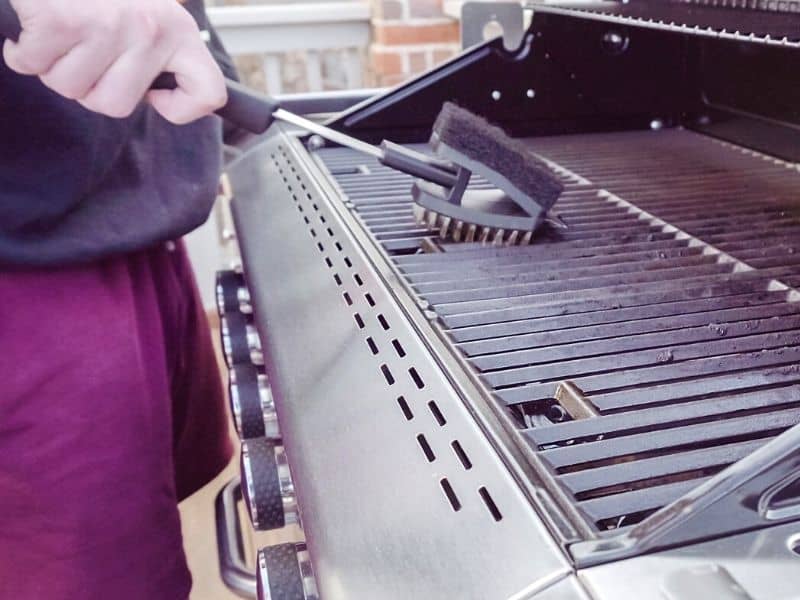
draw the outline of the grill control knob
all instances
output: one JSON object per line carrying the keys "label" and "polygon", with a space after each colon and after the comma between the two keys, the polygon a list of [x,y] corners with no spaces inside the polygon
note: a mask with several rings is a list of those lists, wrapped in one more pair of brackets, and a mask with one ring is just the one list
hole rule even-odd
{"label": "grill control knob", "polygon": [[289,543],[269,547],[259,550],[257,564],[257,588],[259,600],[318,600],[319,596],[308,552],[304,544]]}
{"label": "grill control knob", "polygon": [[246,314],[252,314],[249,292],[246,287],[243,275],[237,271],[231,270],[223,270],[217,272],[216,281],[216,298],[218,311],[221,316],[232,313],[240,312]]}
{"label": "grill control knob", "polygon": [[221,318],[221,331],[223,351],[227,363],[230,369],[235,365],[252,363],[258,365],[263,365],[263,356],[260,339],[257,331],[247,316],[241,313],[229,313]]}
{"label": "grill control knob", "polygon": [[280,435],[276,412],[271,391],[265,374],[253,364],[234,365],[229,374],[230,380],[229,393],[231,408],[237,432],[241,439],[262,438],[279,439]]}
{"label": "grill control knob", "polygon": [[298,522],[298,512],[294,489],[284,448],[272,441],[263,438],[242,441],[241,466],[241,473],[243,496],[255,529],[262,531],[280,528],[288,524]]}

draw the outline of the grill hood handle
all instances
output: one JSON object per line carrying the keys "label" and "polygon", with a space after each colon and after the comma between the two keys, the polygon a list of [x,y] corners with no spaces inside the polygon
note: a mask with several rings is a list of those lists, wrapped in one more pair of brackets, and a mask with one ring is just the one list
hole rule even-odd
{"label": "grill hood handle", "polygon": [[[265,132],[273,122],[275,113],[280,107],[280,102],[274,98],[254,92],[238,82],[226,78],[226,87],[228,95],[228,99],[225,106],[216,111],[217,115],[250,132],[258,134]],[[0,0],[0,37],[17,41],[22,30],[18,16],[8,0]],[[176,89],[177,83],[174,74],[170,73],[162,73],[153,83],[150,89]]]}

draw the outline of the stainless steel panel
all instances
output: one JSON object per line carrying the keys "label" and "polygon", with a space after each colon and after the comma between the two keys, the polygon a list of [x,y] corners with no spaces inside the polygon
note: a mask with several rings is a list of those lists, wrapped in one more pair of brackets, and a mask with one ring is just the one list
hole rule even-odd
{"label": "stainless steel panel", "polygon": [[233,167],[231,173],[234,195],[233,207],[248,282],[285,443],[321,596],[327,600],[361,598],[507,598],[530,586],[544,588],[568,572],[568,564],[531,505],[404,314],[384,281],[338,216],[320,186],[308,176],[312,167],[298,168],[303,159],[292,138],[275,136]]}
{"label": "stainless steel panel", "polygon": [[519,594],[507,599],[510,600],[592,600],[581,583],[576,576],[572,575],[546,588],[543,590],[535,593]]}
{"label": "stainless steel panel", "polygon": [[[579,578],[596,600],[618,600],[632,598],[638,600],[663,600],[676,597],[668,595],[671,580],[677,575],[686,578],[689,569],[704,569],[716,565],[723,568],[754,600],[796,600],[800,595],[800,554],[791,550],[800,540],[800,525],[790,524],[694,545],[590,568],[579,572]],[[721,595],[697,595],[702,589],[696,585],[695,594],[679,596],[683,600],[709,600],[726,597]]]}

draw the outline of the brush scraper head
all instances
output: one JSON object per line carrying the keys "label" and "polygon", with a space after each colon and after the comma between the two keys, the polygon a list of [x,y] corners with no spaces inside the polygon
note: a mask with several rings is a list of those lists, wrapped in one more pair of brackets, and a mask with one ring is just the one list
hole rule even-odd
{"label": "brush scraper head", "polygon": [[437,155],[468,171],[485,177],[497,189],[493,190],[468,189],[456,192],[422,181],[416,182],[414,190],[417,218],[431,227],[438,228],[440,237],[463,241],[476,241],[503,244],[529,243],[533,234],[564,189],[560,179],[548,165],[533,154],[524,143],[509,136],[501,129],[482,118],[448,101],[443,107],[434,126],[430,144]]}

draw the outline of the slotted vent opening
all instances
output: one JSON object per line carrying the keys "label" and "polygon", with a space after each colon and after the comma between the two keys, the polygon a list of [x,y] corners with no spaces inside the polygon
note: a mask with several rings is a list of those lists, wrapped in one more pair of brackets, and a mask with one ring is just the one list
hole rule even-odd
{"label": "slotted vent opening", "polygon": [[[349,255],[345,254],[345,247],[336,237],[336,233],[328,222],[332,220],[322,214],[322,210],[302,181],[299,172],[293,174],[313,210],[317,213],[320,223],[327,226],[325,230],[337,252],[341,265],[336,264],[337,257],[325,255],[325,245],[319,240],[314,241],[337,286],[345,288],[342,292],[342,298],[346,306],[359,308],[357,312],[352,313],[356,326],[364,332],[364,342],[371,355],[378,356],[382,352],[379,343],[384,342],[367,321],[368,314],[379,305],[372,292],[364,291],[358,296],[349,280],[343,278],[341,268],[346,268],[356,286],[365,287],[366,283],[360,272],[354,272],[355,264]],[[385,344],[394,351],[385,357],[390,360],[379,364],[380,371],[388,387],[398,386],[395,374],[401,367],[407,371],[411,388],[421,391],[427,386],[416,366],[401,366],[394,364],[408,359],[408,350],[399,337],[386,333]],[[431,443],[430,435],[409,430],[414,437],[417,446],[428,463],[440,463]],[[447,502],[454,512],[462,511],[462,501],[456,493],[449,478],[443,476],[439,481],[439,485]],[[447,419],[437,402],[420,400],[418,406],[429,413],[433,423],[440,429],[447,424]],[[453,455],[465,473],[473,468],[472,461],[458,440],[449,440]],[[400,414],[405,422],[415,422],[414,404],[406,395],[394,396]],[[499,512],[485,487],[481,487],[479,494],[483,504],[496,521]],[[372,313],[381,331],[390,332],[392,328],[384,313]],[[300,197],[293,192],[292,197],[300,214],[305,211]],[[317,231],[311,226],[309,218],[304,216],[311,238],[318,238]],[[281,174],[286,175],[282,167],[273,156]],[[292,191],[292,184],[287,180],[287,188]],[[366,306],[361,304],[361,297]],[[404,382],[403,387],[408,387]]]}
{"label": "slotted vent opening", "polygon": [[428,401],[428,407],[437,424],[441,427],[446,426],[447,421],[444,415],[438,405],[435,401]]}
{"label": "slotted vent opening", "polygon": [[433,462],[437,459],[431,447],[426,438],[423,434],[417,435],[417,440],[428,462]]}
{"label": "slotted vent opening", "polygon": [[498,522],[502,520],[503,516],[497,506],[488,490],[484,486],[479,489],[479,494],[489,512],[493,516],[494,520]]}
{"label": "slotted vent opening", "polygon": [[453,510],[456,512],[461,511],[462,505],[452,486],[447,478],[440,479],[440,484],[443,491]]}
{"label": "slotted vent opening", "polygon": [[465,470],[470,470],[473,466],[471,461],[468,455],[458,440],[451,441],[451,446]]}
{"label": "slotted vent opening", "polygon": [[398,404],[405,418],[410,421],[415,417],[412,411],[407,402],[403,396],[399,396],[397,399]]}

